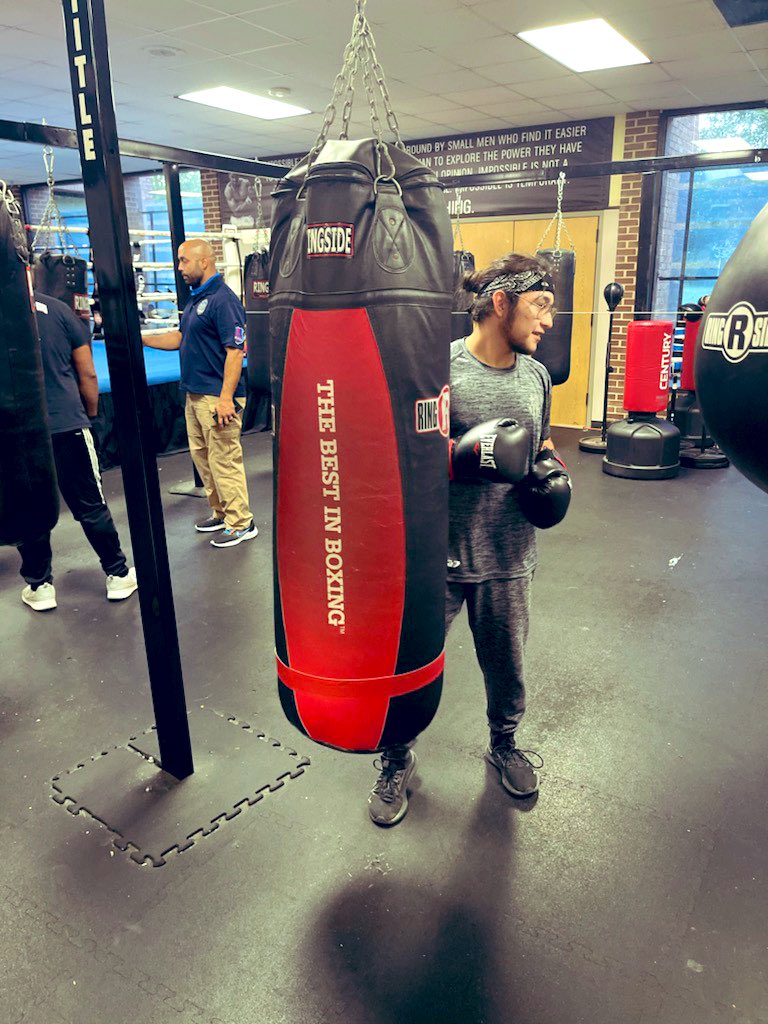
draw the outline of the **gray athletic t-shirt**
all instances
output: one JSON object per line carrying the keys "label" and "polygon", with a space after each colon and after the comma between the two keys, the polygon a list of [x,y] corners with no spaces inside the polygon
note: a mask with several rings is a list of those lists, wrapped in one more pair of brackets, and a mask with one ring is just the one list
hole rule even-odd
{"label": "gray athletic t-shirt", "polygon": [[[537,558],[535,529],[525,518],[520,510],[514,486],[480,481],[468,483],[452,481],[450,485],[449,581],[473,582],[525,576],[534,570]],[[551,380],[547,368],[530,356],[518,354],[514,367],[496,368],[482,363],[467,350],[466,339],[459,339],[451,345],[450,400],[450,436],[460,436],[473,426],[502,417],[514,418],[530,436],[529,471],[543,441],[550,437]]]}

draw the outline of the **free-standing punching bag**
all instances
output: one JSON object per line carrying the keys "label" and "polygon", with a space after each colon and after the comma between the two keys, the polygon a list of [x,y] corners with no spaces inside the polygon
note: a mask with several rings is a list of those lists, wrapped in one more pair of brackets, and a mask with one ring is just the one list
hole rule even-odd
{"label": "free-standing punching bag", "polygon": [[42,362],[29,273],[29,255],[18,204],[4,182],[0,182],[0,544],[13,545],[35,538],[55,527],[58,517],[58,491],[49,429],[47,424]]}
{"label": "free-standing punching bag", "polygon": [[551,375],[553,385],[558,385],[566,382],[570,374],[571,340],[573,321],[573,304],[575,269],[575,252],[571,250],[539,250],[536,255],[549,263],[552,268],[552,277],[555,288],[555,306],[559,311],[557,317],[538,345],[535,358],[545,366]]}
{"label": "free-standing punching bag", "polygon": [[442,687],[447,546],[450,324],[453,274],[451,229],[442,190],[434,174],[404,150],[373,139],[326,141],[308,169],[309,157],[296,166],[274,191],[269,304],[274,408],[275,594],[276,648],[280,701],[289,720],[312,739],[343,750],[363,752],[410,741],[429,724],[437,708]]}
{"label": "free-standing punching bag", "polygon": [[697,340],[694,370],[696,392],[708,427],[716,441],[743,474],[760,488],[768,492],[768,400],[768,234],[768,205],[757,216],[723,270],[708,301]]}
{"label": "free-standing punching bag", "polygon": [[37,290],[58,299],[66,304],[84,321],[90,321],[90,304],[87,285],[87,263],[84,259],[68,254],[56,253],[46,250],[37,257],[35,268],[35,285]]}

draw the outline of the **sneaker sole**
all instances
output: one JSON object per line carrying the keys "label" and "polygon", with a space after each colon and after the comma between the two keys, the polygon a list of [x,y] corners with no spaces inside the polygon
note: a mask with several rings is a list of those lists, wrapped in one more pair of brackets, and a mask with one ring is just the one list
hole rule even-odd
{"label": "sneaker sole", "polygon": [[416,768],[416,755],[413,753],[413,759],[410,770],[405,780],[404,785],[405,799],[402,807],[395,817],[386,821],[375,818],[372,813],[369,804],[369,816],[372,822],[378,826],[384,828],[391,827],[399,823],[405,816],[409,808],[409,802],[407,792],[407,788]]}
{"label": "sneaker sole", "polygon": [[220,525],[203,527],[196,525],[194,529],[198,532],[203,533],[217,532],[225,529],[226,524],[222,521]]}
{"label": "sneaker sole", "polygon": [[538,775],[535,789],[527,791],[520,791],[515,789],[508,784],[500,767],[493,758],[491,754],[487,750],[484,756],[486,761],[496,769],[499,773],[502,786],[511,795],[517,798],[525,798],[535,795],[539,790],[539,784]]}
{"label": "sneaker sole", "polygon": [[244,542],[246,542],[258,536],[258,529],[248,535],[227,541],[222,543],[215,541],[210,541],[211,545],[217,548],[225,548],[238,545]]}
{"label": "sneaker sole", "polygon": [[129,589],[118,591],[112,591],[107,593],[107,600],[114,601],[125,600],[138,590],[138,584]]}
{"label": "sneaker sole", "polygon": [[35,611],[40,612],[57,609],[57,602],[54,600],[49,600],[42,602],[35,603],[22,597],[23,603]]}

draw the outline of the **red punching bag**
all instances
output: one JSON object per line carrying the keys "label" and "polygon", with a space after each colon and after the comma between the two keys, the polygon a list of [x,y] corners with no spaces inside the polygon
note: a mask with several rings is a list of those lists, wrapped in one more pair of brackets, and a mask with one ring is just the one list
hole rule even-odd
{"label": "red punching bag", "polygon": [[55,527],[58,516],[58,491],[49,429],[47,423],[42,363],[29,274],[29,256],[18,204],[4,182],[0,182],[0,544],[13,545],[35,538]]}
{"label": "red punching bag", "polygon": [[276,190],[271,247],[270,304],[273,397],[275,408],[275,596],[276,648],[280,699],[289,720],[314,740],[346,751],[370,751],[411,740],[429,724],[436,710],[442,686],[448,495],[447,459],[449,354],[453,269],[451,226],[441,188],[434,174],[401,148],[370,140],[325,142],[309,168],[307,159],[292,170]]}

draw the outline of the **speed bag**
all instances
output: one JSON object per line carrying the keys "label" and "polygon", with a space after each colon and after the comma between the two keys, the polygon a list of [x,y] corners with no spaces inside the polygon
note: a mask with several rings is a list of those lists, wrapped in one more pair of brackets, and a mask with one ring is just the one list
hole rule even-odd
{"label": "speed bag", "polygon": [[14,545],[34,539],[51,530],[57,522],[59,507],[58,491],[49,429],[46,418],[46,404],[40,346],[29,276],[28,253],[24,232],[16,205],[4,189],[0,194],[0,545]]}
{"label": "speed bag", "polygon": [[90,304],[87,285],[87,261],[70,255],[44,251],[37,259],[35,265],[35,286],[38,291],[58,299],[68,305],[82,320],[90,321]]}
{"label": "speed bag", "polygon": [[327,141],[308,170],[305,158],[275,190],[269,298],[274,409],[274,555],[276,656],[280,701],[289,720],[313,740],[346,751],[368,752],[412,740],[433,718],[441,695],[444,657],[444,609],[447,551],[450,321],[453,274],[451,229],[441,187],[433,173],[404,150],[387,145],[378,155],[375,139]]}
{"label": "speed bag", "polygon": [[546,260],[552,267],[552,277],[555,288],[555,306],[559,311],[550,329],[546,331],[537,348],[535,358],[545,366],[549,372],[553,385],[564,384],[568,379],[570,372],[575,266],[575,254],[572,250],[560,251],[557,260],[554,259],[555,250],[542,250],[536,255]]}
{"label": "speed bag", "polygon": [[269,251],[266,249],[250,253],[246,256],[244,266],[244,281],[246,322],[247,374],[248,384],[250,392],[268,393],[270,389],[269,336]]}
{"label": "speed bag", "polygon": [[694,368],[695,389],[707,427],[719,445],[742,473],[763,490],[768,491],[768,401],[768,256],[768,204],[757,216],[723,270],[707,303],[697,340]]}

